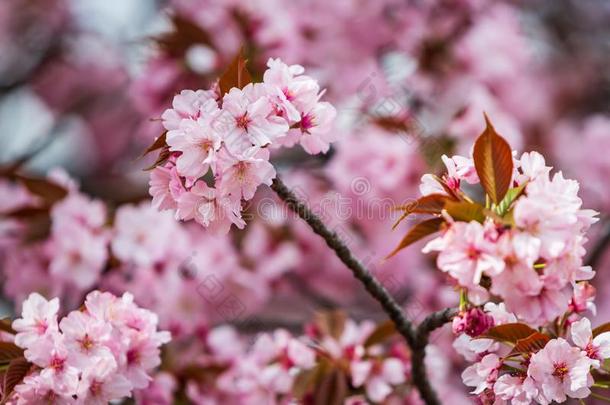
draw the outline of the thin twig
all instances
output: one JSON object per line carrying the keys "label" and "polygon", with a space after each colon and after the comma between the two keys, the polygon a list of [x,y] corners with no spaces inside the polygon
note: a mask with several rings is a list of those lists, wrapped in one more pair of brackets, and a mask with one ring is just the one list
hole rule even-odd
{"label": "thin twig", "polygon": [[412,350],[413,383],[417,387],[424,402],[429,405],[440,405],[438,398],[427,378],[424,361],[425,357],[425,348],[427,344],[429,335],[432,331],[450,320],[453,310],[444,310],[427,317],[417,328],[407,319],[403,310],[389,293],[373,275],[359,261],[336,233],[328,229],[322,221],[284,184],[280,178],[276,177],[273,181],[271,187],[279,197],[293,211],[310,226],[313,231],[324,239],[328,246],[335,252],[337,256],[352,272],[354,276],[362,283],[365,288],[380,304],[386,313],[394,323],[398,332],[403,336]]}

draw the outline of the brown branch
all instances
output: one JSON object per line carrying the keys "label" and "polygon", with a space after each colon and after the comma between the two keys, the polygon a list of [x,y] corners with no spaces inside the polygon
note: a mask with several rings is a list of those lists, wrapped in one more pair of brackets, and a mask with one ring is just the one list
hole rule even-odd
{"label": "brown branch", "polygon": [[[432,332],[450,321],[457,313],[457,309],[449,308],[428,315],[420,324],[416,329],[415,346],[411,346],[412,354],[411,360],[412,364],[412,376],[413,384],[418,388],[421,398],[428,404],[434,403],[439,404],[438,398],[433,388],[429,383],[428,376],[426,372],[425,362],[426,348],[429,342],[429,337]],[[432,398],[434,402],[428,400]]]}
{"label": "brown branch", "polygon": [[368,271],[336,233],[328,229],[318,216],[313,213],[304,202],[300,201],[292,191],[284,184],[280,178],[276,177],[273,181],[271,187],[279,197],[293,211],[310,226],[313,231],[324,239],[327,245],[335,252],[337,256],[352,272],[354,276],[362,283],[365,288],[380,304],[386,313],[394,323],[398,332],[402,335],[412,350],[413,383],[417,387],[424,402],[429,405],[440,405],[438,398],[427,378],[424,361],[425,357],[425,348],[428,342],[429,333],[450,320],[454,310],[449,309],[435,313],[426,318],[417,328],[413,326],[412,322],[406,318],[404,311],[389,293],[373,275]]}

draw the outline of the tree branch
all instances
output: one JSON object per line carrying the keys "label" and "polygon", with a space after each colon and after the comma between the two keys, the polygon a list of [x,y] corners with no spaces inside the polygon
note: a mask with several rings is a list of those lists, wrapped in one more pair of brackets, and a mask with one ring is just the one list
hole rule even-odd
{"label": "tree branch", "polygon": [[377,279],[366,269],[336,233],[328,229],[318,216],[313,213],[304,202],[300,201],[296,196],[282,181],[278,176],[273,181],[271,187],[279,197],[293,211],[310,226],[313,231],[324,239],[327,245],[335,252],[337,256],[352,272],[354,276],[362,283],[365,288],[380,304],[386,313],[394,323],[398,332],[403,336],[413,353],[412,361],[413,373],[413,383],[418,388],[421,398],[429,405],[441,405],[427,378],[424,361],[425,355],[425,350],[430,332],[449,321],[454,311],[449,309],[433,314],[425,319],[417,328],[406,318],[404,311]]}
{"label": "tree branch", "polygon": [[[411,346],[412,354],[411,360],[412,364],[412,376],[413,384],[418,388],[421,398],[428,404],[434,403],[439,404],[438,398],[434,390],[430,384],[428,378],[426,371],[425,362],[426,348],[429,342],[429,337],[432,332],[450,321],[457,313],[457,309],[449,308],[428,315],[420,324],[416,330],[415,346]],[[430,397],[436,402],[430,402]]]}

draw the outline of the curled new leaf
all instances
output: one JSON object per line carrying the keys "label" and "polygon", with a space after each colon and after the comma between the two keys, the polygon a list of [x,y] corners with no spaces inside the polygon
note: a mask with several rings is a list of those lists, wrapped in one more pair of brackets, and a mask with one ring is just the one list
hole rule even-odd
{"label": "curled new leaf", "polygon": [[477,338],[485,338],[503,342],[516,344],[520,339],[524,339],[538,332],[525,324],[519,323],[510,323],[493,327]]}
{"label": "curled new leaf", "polygon": [[485,114],[486,128],[483,132],[477,139],[474,146],[473,155],[475,168],[481,183],[486,193],[491,199],[496,204],[500,203],[506,194],[511,184],[513,169],[512,151],[507,141],[498,134],[486,115]]}
{"label": "curled new leaf", "polygon": [[401,250],[418,241],[440,230],[442,225],[444,222],[444,218],[433,218],[417,224],[411,228],[399,244],[386,258],[390,258],[396,254]]}
{"label": "curled new leaf", "polygon": [[241,49],[227,69],[222,75],[219,80],[219,86],[221,98],[224,94],[228,93],[231,88],[237,88],[241,89],[253,81],[246,65],[247,61],[244,57],[243,52]]}
{"label": "curled new leaf", "polygon": [[483,223],[485,219],[484,207],[479,204],[465,201],[453,202],[455,201],[446,201],[444,208],[447,212],[454,220],[459,221],[469,222],[474,220],[478,222]]}

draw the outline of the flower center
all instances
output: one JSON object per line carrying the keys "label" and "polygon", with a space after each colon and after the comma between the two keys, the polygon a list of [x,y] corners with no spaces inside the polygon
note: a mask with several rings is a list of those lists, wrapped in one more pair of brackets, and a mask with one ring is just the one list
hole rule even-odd
{"label": "flower center", "polygon": [[98,381],[95,380],[91,382],[89,389],[91,396],[95,397],[100,395],[102,390],[102,383]]}
{"label": "flower center", "polygon": [[43,335],[46,331],[48,329],[48,325],[46,321],[45,320],[41,320],[36,323],[36,329],[38,333],[38,334]]}
{"label": "flower center", "polygon": [[50,363],[49,367],[59,372],[63,370],[65,361],[65,359],[57,356],[53,356]]}
{"label": "flower center", "polygon": [[131,349],[127,352],[126,356],[127,362],[130,365],[139,363],[140,355],[137,349]]}
{"label": "flower center", "polygon": [[585,350],[586,353],[589,358],[594,359],[599,359],[598,348],[594,346],[593,346],[592,342],[589,342],[586,347]]}
{"label": "flower center", "polygon": [[473,246],[469,246],[467,250],[467,255],[470,260],[477,260],[479,257],[481,253],[481,251],[475,247]]}
{"label": "flower center", "polygon": [[91,350],[94,346],[94,341],[90,338],[88,334],[84,334],[86,335],[80,340],[81,347],[86,351],[87,351]]}
{"label": "flower center", "polygon": [[200,148],[205,152],[209,152],[212,148],[213,150],[213,143],[211,140],[205,139],[207,140],[203,140],[200,144]]}
{"label": "flower center", "polygon": [[558,378],[563,381],[563,380],[568,373],[569,371],[567,366],[565,362],[561,362],[563,363],[557,363],[555,364],[555,368],[553,374],[553,376]]}
{"label": "flower center", "polygon": [[237,117],[236,120],[236,126],[242,128],[247,131],[248,126],[251,121],[246,112],[241,117]]}
{"label": "flower center", "polygon": [[309,114],[307,115],[302,116],[300,124],[302,132],[309,132],[309,130],[315,126],[315,117]]}

